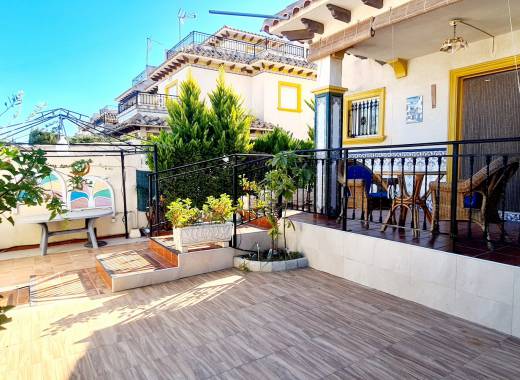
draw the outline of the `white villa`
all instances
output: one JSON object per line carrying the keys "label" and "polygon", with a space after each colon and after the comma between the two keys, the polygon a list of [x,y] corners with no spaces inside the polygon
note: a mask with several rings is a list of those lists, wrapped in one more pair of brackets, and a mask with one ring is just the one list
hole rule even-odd
{"label": "white villa", "polygon": [[[317,65],[317,82],[313,90],[316,102],[316,146],[328,153],[317,153],[318,165],[314,212],[322,215],[343,217],[343,233],[319,227],[315,216],[311,224],[298,224],[291,249],[306,251],[312,267],[520,337],[520,278],[518,248],[512,248],[508,254],[498,248],[502,242],[518,243],[518,221],[520,217],[520,176],[517,170],[520,150],[520,1],[458,0],[339,0],[333,3],[323,0],[301,0],[288,5],[277,14],[280,18],[264,20],[263,32],[309,44],[308,59]],[[363,176],[348,169],[348,186],[338,186],[336,169],[339,159],[370,174]],[[414,230],[414,237],[398,234],[409,227]],[[391,198],[388,215],[383,209],[387,197]],[[379,218],[384,227],[367,227]],[[433,231],[426,236],[415,233],[422,229]],[[377,180],[386,185],[375,190]],[[475,196],[488,199],[474,203]],[[346,192],[349,201],[339,202]],[[394,219],[400,207],[399,223]],[[492,230],[498,243],[493,246]],[[359,217],[366,222],[350,222]],[[488,243],[478,247],[477,240]],[[507,239],[509,231],[516,237]]]}
{"label": "white villa", "polygon": [[204,97],[214,88],[219,68],[224,68],[227,82],[242,96],[245,106],[255,118],[251,128],[252,137],[269,130],[277,125],[293,133],[296,138],[307,138],[307,125],[313,120],[313,112],[304,102],[313,98],[311,91],[316,85],[316,65],[307,61],[307,50],[304,44],[287,42],[276,38],[268,38],[264,35],[247,32],[225,26],[212,35],[196,31],[190,33],[178,43],[166,52],[165,60],[157,67],[149,66],[132,81],[132,86],[117,97],[118,107],[116,124],[112,123],[115,110],[103,109],[93,118],[93,122],[114,129],[116,134],[125,134],[137,131],[141,138],[150,133],[156,133],[166,125],[166,100],[177,96],[178,86],[190,72],[199,83]]}

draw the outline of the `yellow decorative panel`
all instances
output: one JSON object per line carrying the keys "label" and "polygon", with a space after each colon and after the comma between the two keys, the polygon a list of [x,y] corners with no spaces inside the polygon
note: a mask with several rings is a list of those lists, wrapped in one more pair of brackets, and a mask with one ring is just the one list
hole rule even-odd
{"label": "yellow decorative panel", "polygon": [[282,111],[293,112],[302,112],[301,86],[300,84],[288,82],[278,81],[278,110]]}

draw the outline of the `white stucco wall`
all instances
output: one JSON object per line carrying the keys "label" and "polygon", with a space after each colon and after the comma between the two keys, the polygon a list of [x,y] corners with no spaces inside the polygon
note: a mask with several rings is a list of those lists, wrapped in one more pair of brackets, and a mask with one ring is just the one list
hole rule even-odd
{"label": "white stucco wall", "polygon": [[[249,109],[250,113],[261,120],[275,124],[293,133],[296,138],[307,138],[307,124],[311,124],[313,120],[313,112],[305,105],[304,100],[313,98],[312,90],[316,87],[316,82],[312,80],[266,72],[253,76],[249,76],[230,73],[225,74],[226,82],[234,88],[237,93],[241,95],[244,101],[244,106]],[[167,86],[176,80],[180,83],[185,80],[190,70],[200,85],[202,94],[209,103],[207,96],[215,87],[219,72],[213,69],[192,66],[186,67],[158,83],[158,93],[164,93]],[[290,112],[278,110],[278,81],[296,83],[302,85],[302,112]]]}
{"label": "white stucco wall", "polygon": [[388,240],[333,229],[295,221],[295,228],[287,231],[288,249],[301,252],[308,258],[310,267],[426,306],[520,338],[520,267],[464,256]]}
{"label": "white stucco wall", "polygon": [[[443,141],[448,139],[449,85],[450,70],[511,56],[520,52],[519,48],[513,49],[511,35],[506,34],[496,37],[496,54],[491,54],[491,40],[487,40],[471,43],[468,49],[452,54],[438,52],[413,59],[408,62],[408,75],[400,79],[396,79],[392,68],[388,65],[382,66],[370,59],[363,60],[350,56],[345,56],[343,61],[342,86],[348,88],[348,94],[386,87],[385,133],[387,137],[383,145],[393,144]],[[406,97],[423,95],[424,122],[415,124],[406,124],[405,118],[406,112]],[[437,107],[432,109],[431,87],[434,83],[437,87]],[[520,48],[520,31],[516,31],[514,37]],[[323,62],[317,62],[319,66]]]}
{"label": "white stucco wall", "polygon": [[[110,216],[104,217],[97,220],[95,225],[98,236],[107,236],[124,234],[124,225],[122,221],[123,214],[122,175],[119,157],[88,157],[94,161],[90,164],[91,169],[88,175],[101,177],[111,184],[114,191],[116,214],[114,219]],[[143,212],[137,212],[136,169],[143,170],[148,170],[145,161],[145,155],[127,155],[125,159],[126,186],[128,219],[129,229],[147,226],[146,218]],[[12,226],[9,222],[3,221],[0,225],[0,249],[24,245],[39,244],[40,240],[41,228],[37,225],[16,224]],[[84,228],[84,220],[80,221],[52,223],[51,230],[80,228]],[[19,207],[19,213],[14,215],[15,221],[17,216],[22,216],[46,213],[46,209],[42,207],[24,207]],[[69,165],[74,161],[81,158],[53,157],[48,159],[49,164],[58,166]],[[78,233],[52,237],[48,240],[52,242],[80,238],[86,238],[86,233]],[[58,168],[57,171],[64,174],[69,174],[68,168]]]}

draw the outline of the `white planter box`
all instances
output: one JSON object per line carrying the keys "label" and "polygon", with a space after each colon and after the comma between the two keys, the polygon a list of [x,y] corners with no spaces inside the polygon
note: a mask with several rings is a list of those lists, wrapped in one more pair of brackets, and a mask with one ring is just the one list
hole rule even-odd
{"label": "white planter box", "polygon": [[243,203],[243,210],[247,211],[251,210],[255,210],[257,205],[257,197],[253,195],[243,195],[241,198],[241,199]]}
{"label": "white planter box", "polygon": [[297,259],[282,261],[262,262],[250,260],[246,258],[240,257],[234,257],[234,267],[237,268],[242,269],[241,266],[244,265],[252,272],[273,272],[291,270],[299,268],[306,268],[308,265],[308,261],[305,257]]}
{"label": "white planter box", "polygon": [[233,233],[233,222],[227,222],[222,224],[212,223],[204,223],[186,227],[173,229],[174,248],[182,253],[186,253],[188,251],[187,247],[191,245],[195,245],[208,243],[225,242],[231,240]]}

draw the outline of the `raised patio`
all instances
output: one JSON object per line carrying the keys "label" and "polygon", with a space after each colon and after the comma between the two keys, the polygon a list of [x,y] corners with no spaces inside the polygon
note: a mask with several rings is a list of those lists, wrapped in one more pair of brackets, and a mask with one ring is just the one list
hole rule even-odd
{"label": "raised patio", "polygon": [[[0,369],[6,378],[47,378],[51,379],[92,378],[126,379],[131,378],[217,378],[221,379],[312,378],[348,379],[355,378],[426,378],[431,379],[518,378],[520,374],[520,340],[402,299],[311,269],[273,273],[246,273],[235,270],[228,270],[181,279],[173,282],[110,294],[101,282],[95,294],[81,274],[93,269],[95,251],[84,249],[41,257],[0,261],[0,272],[9,274],[0,278],[0,288],[5,287],[13,276],[27,278],[44,270],[49,279],[49,290],[42,281],[39,291],[47,295],[45,302],[35,305],[19,306],[9,313],[14,319],[0,335]],[[100,248],[101,252],[147,249],[144,243]],[[69,284],[68,288],[55,279],[60,276]]]}

